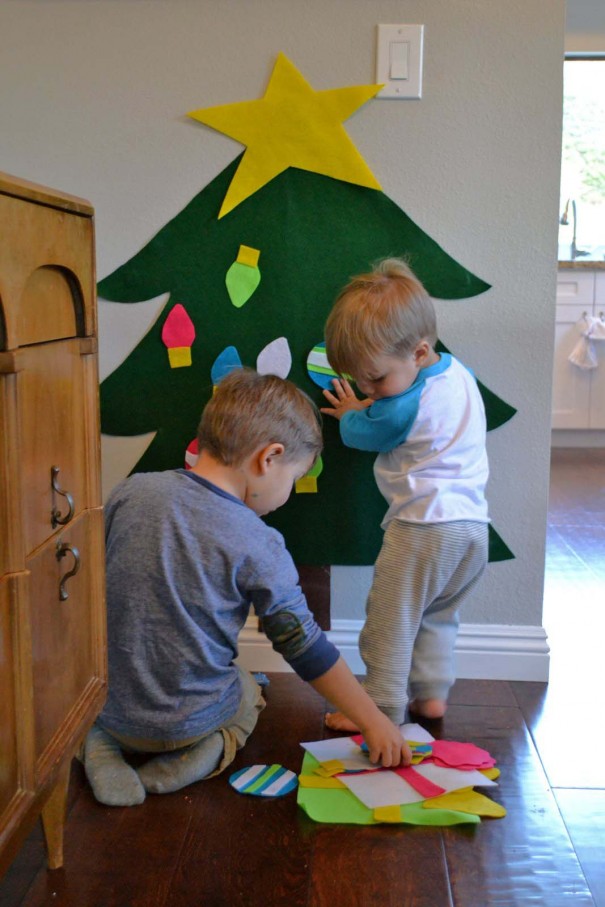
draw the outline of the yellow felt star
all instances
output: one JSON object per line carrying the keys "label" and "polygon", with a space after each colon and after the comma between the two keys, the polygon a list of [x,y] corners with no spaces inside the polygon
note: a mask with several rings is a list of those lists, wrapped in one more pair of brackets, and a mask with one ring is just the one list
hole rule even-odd
{"label": "yellow felt star", "polygon": [[295,167],[363,186],[377,189],[381,188],[341,123],[381,89],[382,85],[367,85],[321,91],[315,91],[287,57],[279,53],[264,98],[190,111],[189,116],[231,137],[247,147],[230,185],[219,213],[219,219],[289,167]]}

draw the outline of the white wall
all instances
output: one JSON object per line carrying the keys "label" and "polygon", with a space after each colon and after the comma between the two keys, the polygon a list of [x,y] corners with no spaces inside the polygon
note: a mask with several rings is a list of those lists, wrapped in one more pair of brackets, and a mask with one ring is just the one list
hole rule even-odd
{"label": "white wall", "polygon": [[[520,410],[514,420],[488,437],[493,476],[489,490],[493,521],[518,556],[514,561],[491,566],[462,618],[477,623],[540,625],[550,437],[550,399],[554,318],[564,20],[563,0],[510,0],[505,4],[475,0],[218,0],[5,0],[0,6],[0,169],[90,199],[97,209],[98,275],[104,277],[129,258],[240,152],[238,144],[185,118],[191,108],[261,97],[278,50],[287,54],[317,90],[374,81],[375,27],[378,22],[425,23],[424,99],[417,101],[372,101],[351,118],[346,128],[387,194],[456,259],[493,286],[489,292],[469,301],[438,302],[441,338],[494,390]],[[100,311],[102,367],[108,372],[138,340],[150,311],[102,303]],[[359,617],[363,612],[362,583],[348,582],[344,593],[336,571],[334,616]],[[127,472],[134,457],[113,445],[104,460],[109,480]]]}

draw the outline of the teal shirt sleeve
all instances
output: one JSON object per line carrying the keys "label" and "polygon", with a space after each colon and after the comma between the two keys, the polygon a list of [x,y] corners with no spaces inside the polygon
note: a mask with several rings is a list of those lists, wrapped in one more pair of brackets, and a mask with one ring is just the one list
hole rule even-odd
{"label": "teal shirt sleeve", "polygon": [[389,452],[405,442],[417,417],[423,388],[427,380],[445,371],[451,364],[452,356],[448,353],[441,353],[437,362],[429,367],[421,369],[412,385],[404,392],[396,396],[383,398],[373,402],[371,406],[363,410],[350,410],[340,419],[340,432],[343,443],[347,446],[361,450],[382,453]]}
{"label": "teal shirt sleeve", "polygon": [[404,443],[417,416],[420,398],[424,381],[417,379],[411,387],[403,393],[396,396],[377,400],[364,410],[350,410],[340,419],[340,432],[342,441],[346,446],[365,451],[387,452]]}

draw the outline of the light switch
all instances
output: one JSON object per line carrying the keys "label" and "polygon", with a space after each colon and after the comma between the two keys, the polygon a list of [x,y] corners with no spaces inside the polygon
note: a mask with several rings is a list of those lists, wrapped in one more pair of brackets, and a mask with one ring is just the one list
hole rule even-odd
{"label": "light switch", "polygon": [[410,44],[407,42],[392,42],[390,45],[390,80],[407,80],[409,77],[409,60]]}
{"label": "light switch", "polygon": [[384,83],[384,88],[377,94],[376,98],[422,98],[422,88],[423,36],[424,25],[389,25],[379,24],[377,30],[376,83]]}

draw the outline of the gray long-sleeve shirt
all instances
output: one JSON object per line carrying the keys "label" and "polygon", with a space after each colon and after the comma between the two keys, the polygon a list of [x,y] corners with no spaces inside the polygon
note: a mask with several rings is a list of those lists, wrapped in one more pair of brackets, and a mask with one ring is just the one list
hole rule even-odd
{"label": "gray long-sleeve shirt", "polygon": [[115,488],[105,507],[107,583],[109,683],[108,699],[99,720],[105,728],[133,737],[176,740],[207,733],[234,716],[241,696],[238,672],[232,661],[237,655],[237,639],[251,608],[263,619],[263,627],[274,647],[304,680],[314,680],[334,665],[339,654],[315,622],[299,586],[296,569],[280,535],[238,499],[192,473],[180,470],[132,475]]}

